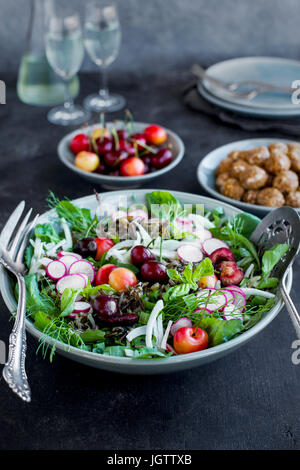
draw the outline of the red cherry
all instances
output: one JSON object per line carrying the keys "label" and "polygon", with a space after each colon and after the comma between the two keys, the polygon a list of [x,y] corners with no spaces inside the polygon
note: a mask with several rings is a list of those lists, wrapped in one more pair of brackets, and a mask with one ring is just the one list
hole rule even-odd
{"label": "red cherry", "polygon": [[109,276],[112,271],[117,268],[117,266],[113,264],[105,264],[99,269],[96,276],[95,285],[98,286],[96,285],[108,284],[109,280]]}
{"label": "red cherry", "polygon": [[[132,141],[135,142],[136,142],[138,150],[138,151],[142,151],[145,150],[145,146],[147,141],[146,142],[146,138],[145,134],[141,133],[136,133],[131,136]],[[140,142],[140,146],[139,144]]]}
{"label": "red cherry", "polygon": [[163,283],[168,281],[169,277],[168,276],[166,267],[163,264],[156,261],[147,261],[142,265],[141,270],[141,276],[144,281],[155,282],[159,282]]}
{"label": "red cherry", "polygon": [[94,239],[97,245],[97,250],[95,258],[97,261],[101,259],[104,253],[106,253],[114,244],[113,240],[109,239],[111,238],[100,237]]}
{"label": "red cherry", "polygon": [[97,139],[96,143],[98,151],[99,154],[101,155],[111,151],[113,147],[113,144],[111,139],[107,137],[103,137],[101,141],[101,138]]}
{"label": "red cherry", "polygon": [[80,133],[82,134],[78,134],[74,137],[73,138],[70,143],[70,149],[75,155],[82,151],[89,151],[90,149],[90,142],[89,138],[86,134]]}
{"label": "red cherry", "polygon": [[148,261],[155,260],[155,256],[152,254],[150,250],[142,245],[136,245],[131,251],[131,260],[133,264],[134,265],[138,267],[139,267]]}
{"label": "red cherry", "polygon": [[145,172],[145,165],[143,161],[140,158],[136,157],[130,157],[121,163],[121,175],[124,176],[139,176],[144,174]]}
{"label": "red cherry", "polygon": [[165,129],[158,125],[154,124],[145,128],[144,133],[146,137],[147,141],[148,144],[153,145],[159,145],[163,144],[166,140],[167,138],[167,134],[165,130]]}
{"label": "red cherry", "polygon": [[114,151],[109,152],[104,155],[104,160],[106,165],[110,167],[115,167],[119,165],[120,163],[126,159],[127,159],[128,155],[126,152],[122,151],[118,151],[114,150]]}
{"label": "red cherry", "polygon": [[129,135],[128,131],[125,129],[120,129],[116,131],[118,132],[117,133],[119,140],[124,140],[128,139]]}
{"label": "red cherry", "polygon": [[151,161],[153,166],[157,169],[161,169],[170,164],[173,158],[172,153],[168,148],[164,148],[162,149],[161,149],[153,156]]}
{"label": "red cherry", "polygon": [[103,162],[100,162],[99,166],[96,168],[95,172],[99,174],[105,174],[106,170],[106,167]]}

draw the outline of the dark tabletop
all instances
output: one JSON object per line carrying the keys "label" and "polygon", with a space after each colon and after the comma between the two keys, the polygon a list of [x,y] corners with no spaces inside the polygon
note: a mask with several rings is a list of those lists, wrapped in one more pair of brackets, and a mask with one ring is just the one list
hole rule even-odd
{"label": "dark tabletop", "polygon": [[[32,404],[24,404],[8,388],[1,377],[0,384],[0,449],[239,449],[300,449],[299,405],[300,383],[300,365],[293,365],[291,359],[292,352],[291,345],[296,338],[285,308],[276,319],[264,331],[239,350],[216,362],[184,372],[160,376],[124,376],[89,368],[56,355],[52,364],[36,352],[37,341],[28,336],[27,368],[33,395]],[[45,199],[50,188],[60,197],[74,198],[90,194],[95,186],[74,174],[62,165],[57,156],[56,147],[59,140],[67,131],[63,128],[49,124],[46,119],[47,109],[23,105],[16,97],[14,81],[2,76],[8,84],[7,104],[0,108],[0,229],[18,202],[23,198],[38,211],[45,211]],[[215,120],[185,108],[181,99],[181,89],[189,78],[185,72],[178,71],[166,76],[144,76],[140,74],[116,74],[111,79],[111,88],[124,95],[136,121],[160,123],[177,132],[182,138],[186,147],[185,157],[176,169],[152,183],[152,187],[202,193],[196,178],[197,164],[207,152],[223,144],[236,140],[265,135],[245,132],[238,129],[221,125]],[[1,299],[0,339],[7,342],[11,325],[6,307]],[[95,75],[81,76],[82,87],[81,98],[98,88],[98,81]],[[299,281],[300,271],[298,260],[295,264],[293,297],[300,310]]]}

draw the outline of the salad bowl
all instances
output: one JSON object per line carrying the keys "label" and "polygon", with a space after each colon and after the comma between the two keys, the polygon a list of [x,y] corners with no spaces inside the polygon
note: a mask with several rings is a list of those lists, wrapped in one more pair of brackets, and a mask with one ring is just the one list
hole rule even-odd
{"label": "salad bowl", "polygon": [[[104,188],[109,189],[117,189],[136,188],[142,185],[149,184],[149,182],[170,171],[178,165],[183,158],[185,149],[182,139],[175,133],[166,128],[167,136],[166,145],[172,149],[173,159],[168,165],[155,171],[138,176],[125,177],[123,176],[114,176],[85,171],[75,166],[74,161],[74,155],[70,149],[70,143],[73,137],[80,133],[80,128],[68,134],[59,142],[57,150],[61,162],[72,171],[96,185],[100,185]],[[133,126],[133,131],[136,133],[142,133],[149,124],[138,122],[134,122]],[[122,122],[112,122],[106,124],[107,129],[110,130],[114,127],[116,130],[124,128]],[[99,124],[84,127],[84,132],[90,135],[95,129],[99,128]]]}
{"label": "salad bowl", "polygon": [[[27,332],[34,336],[37,340],[43,340],[50,347],[55,344],[57,353],[77,362],[93,367],[114,372],[128,374],[156,374],[173,372],[199,366],[216,360],[234,351],[252,339],[260,332],[276,317],[283,305],[282,299],[278,290],[275,298],[275,302],[272,308],[264,313],[261,319],[251,328],[241,334],[226,342],[201,351],[157,359],[139,359],[128,357],[109,356],[88,351],[65,344],[46,335],[36,328],[30,319],[26,318],[26,326]],[[231,218],[243,212],[230,205],[210,198],[183,192],[173,191],[173,195],[184,204],[195,204],[204,205],[207,210],[212,211],[217,206],[222,207],[225,217]],[[14,288],[11,279],[5,270],[1,266],[0,275],[0,290],[5,303],[12,314],[16,310],[16,304],[14,293]],[[91,213],[95,213],[98,204],[95,196],[91,195],[71,201],[78,207],[90,209]],[[101,194],[101,201],[111,204],[116,204],[120,197],[131,197],[133,192],[123,191],[115,191]],[[137,203],[145,203],[146,195],[152,190],[136,190],[135,199]],[[39,217],[38,222],[42,223],[53,222],[54,210],[50,210]],[[292,270],[290,269],[287,276],[286,285],[287,291],[291,291],[292,279]]]}

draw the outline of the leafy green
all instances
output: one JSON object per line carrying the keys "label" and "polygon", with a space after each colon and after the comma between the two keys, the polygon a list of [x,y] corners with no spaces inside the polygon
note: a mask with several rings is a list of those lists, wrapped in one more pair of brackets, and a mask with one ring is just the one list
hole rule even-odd
{"label": "leafy green", "polygon": [[180,203],[171,193],[164,191],[155,191],[146,194],[146,198],[148,205],[149,211],[151,211],[151,217],[157,217],[163,219],[172,220],[178,216],[182,211],[182,207]]}
{"label": "leafy green", "polygon": [[133,357],[138,359],[157,358],[164,358],[170,356],[170,353],[165,353],[161,351],[156,348],[144,347],[137,349],[131,349],[134,353]]}
{"label": "leafy green", "polygon": [[85,344],[94,343],[100,343],[104,341],[105,339],[105,331],[97,329],[88,329],[81,333],[80,337]]}
{"label": "leafy green", "polygon": [[31,262],[33,255],[34,250],[32,245],[28,245],[26,248],[25,252],[24,257],[25,264],[28,269],[30,268]]}
{"label": "leafy green", "polygon": [[278,278],[272,277],[268,277],[270,278],[262,279],[257,286],[258,289],[269,289],[273,288],[277,286],[279,281]]}
{"label": "leafy green", "polygon": [[105,342],[100,342],[95,344],[92,350],[92,352],[99,354],[103,354],[105,349]]}
{"label": "leafy green", "polygon": [[61,303],[60,301],[61,309],[60,316],[66,316],[73,312],[77,296],[81,294],[84,298],[88,299],[93,296],[100,292],[103,292],[107,294],[116,292],[113,288],[107,284],[104,284],[93,287],[89,284],[86,288],[78,289],[66,288],[63,293],[61,297]]}
{"label": "leafy green", "polygon": [[37,278],[37,274],[29,274],[25,276],[26,294],[26,308],[27,314],[34,317],[37,312],[41,311],[51,316],[59,315],[59,308],[58,310],[57,300],[55,300],[47,294],[45,290],[40,291],[38,284]]}
{"label": "leafy green", "polygon": [[111,256],[107,262],[105,263],[114,264],[119,267],[123,267],[128,269],[135,273],[136,275],[139,271],[139,269],[135,266],[133,264],[127,263],[120,263],[115,257]]}
{"label": "leafy green", "polygon": [[234,319],[226,321],[222,319],[217,318],[210,316],[203,316],[201,320],[199,321],[198,326],[206,331],[209,337],[209,342],[210,346],[215,346],[222,343],[227,342],[243,330],[243,324],[242,320],[238,319]]}
{"label": "leafy green", "polygon": [[168,275],[170,279],[176,282],[180,282],[180,284],[172,287],[164,294],[164,300],[171,300],[179,296],[183,296],[188,294],[190,290],[196,290],[198,287],[198,281],[203,277],[211,275],[215,272],[211,261],[209,258],[205,258],[204,260],[199,263],[193,271],[193,263],[190,263],[186,266],[182,275],[178,273],[175,269],[171,269],[167,270]]}
{"label": "leafy green", "polygon": [[271,272],[275,266],[280,260],[288,250],[291,246],[287,244],[279,244],[275,246],[270,250],[266,251],[265,251],[262,258],[262,273],[263,277],[267,277]]}
{"label": "leafy green", "polygon": [[244,212],[239,214],[234,218],[234,223],[239,225],[240,229],[239,228],[239,233],[249,239],[254,230],[260,222],[261,221],[259,218],[252,214],[246,213],[248,212]]}
{"label": "leafy green", "polygon": [[66,199],[61,201],[55,197],[55,195],[50,191],[50,195],[47,201],[51,209],[55,209],[57,213],[60,218],[64,218],[70,227],[71,231],[81,233],[85,235],[97,236],[95,229],[98,222],[96,215],[92,218],[90,210],[85,208],[81,208],[76,206]]}
{"label": "leafy green", "polygon": [[116,356],[121,357],[125,356],[125,352],[126,346],[109,346],[105,348],[103,354],[105,355],[112,356]]}
{"label": "leafy green", "polygon": [[42,242],[51,243],[49,242],[57,243],[60,241],[60,237],[53,225],[54,224],[47,223],[43,224],[40,224],[36,225],[35,229],[35,233],[34,233],[36,238],[40,238]]}

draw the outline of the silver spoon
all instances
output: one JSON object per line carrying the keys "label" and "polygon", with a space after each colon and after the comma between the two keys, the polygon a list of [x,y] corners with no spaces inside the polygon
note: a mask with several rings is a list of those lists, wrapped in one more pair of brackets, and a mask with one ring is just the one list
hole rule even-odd
{"label": "silver spoon", "polygon": [[286,243],[290,245],[290,249],[286,253],[272,271],[271,276],[279,278],[279,288],[283,299],[296,332],[297,337],[300,339],[300,317],[290,296],[285,287],[285,283],[288,272],[292,265],[299,250],[300,242],[300,219],[297,211],[289,207],[281,207],[271,211],[259,224],[251,235],[250,239],[256,246],[261,257],[265,251],[270,249],[278,244]]}

